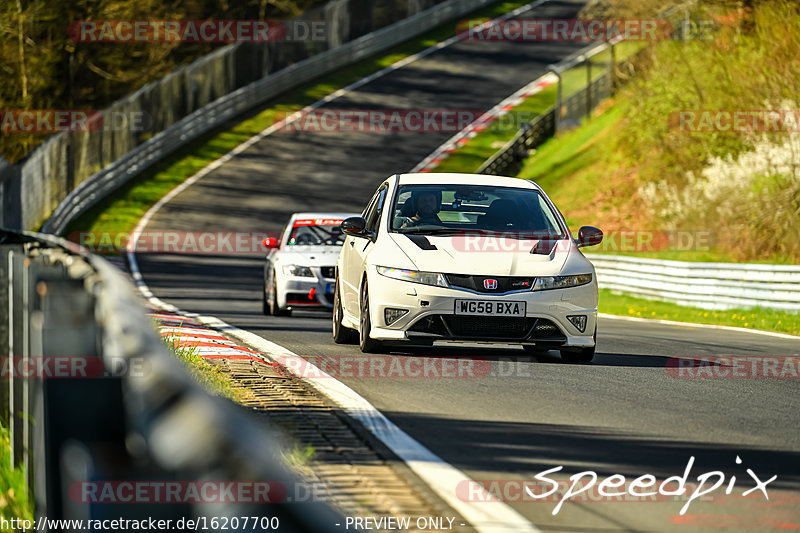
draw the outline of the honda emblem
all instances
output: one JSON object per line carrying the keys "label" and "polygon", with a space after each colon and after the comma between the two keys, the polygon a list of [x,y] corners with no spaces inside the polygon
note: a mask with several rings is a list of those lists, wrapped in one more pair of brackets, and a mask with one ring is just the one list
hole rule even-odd
{"label": "honda emblem", "polygon": [[495,290],[497,287],[497,283],[498,283],[496,279],[485,279],[483,282],[484,288],[488,290]]}

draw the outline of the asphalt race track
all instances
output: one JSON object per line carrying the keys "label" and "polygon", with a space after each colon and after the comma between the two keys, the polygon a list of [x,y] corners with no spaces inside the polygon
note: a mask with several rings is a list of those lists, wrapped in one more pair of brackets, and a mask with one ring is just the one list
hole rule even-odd
{"label": "asphalt race track", "polygon": [[[157,297],[182,309],[214,316],[279,344],[312,361],[339,370],[339,377],[423,445],[476,480],[531,480],[538,472],[564,465],[561,474],[592,470],[603,476],[652,474],[660,479],[683,474],[690,456],[697,458],[689,478],[716,469],[739,480],[730,496],[720,489],[710,498],[694,501],[684,517],[678,514],[685,501],[569,502],[553,517],[554,500],[533,503],[510,494],[511,506],[546,531],[629,531],[768,530],[800,522],[800,392],[797,379],[692,379],[668,370],[670,359],[728,355],[783,356],[800,354],[798,340],[713,329],[600,319],[597,357],[592,365],[565,365],[554,351],[535,360],[519,348],[441,347],[391,353],[390,359],[428,358],[478,361],[485,371],[476,377],[385,378],[346,372],[341,358],[362,357],[357,347],[332,344],[329,314],[297,313],[291,318],[265,317],[261,311],[262,255],[166,255],[142,254],[137,258],[146,283]],[[454,133],[323,133],[293,132],[273,134],[218,168],[164,206],[149,223],[147,231],[278,231],[293,211],[360,211],[382,178],[411,168]],[[568,43],[459,42],[372,82],[328,104],[327,109],[485,110],[545,72],[546,68],[579,47]],[[552,1],[536,9],[533,17],[574,18],[580,4]],[[769,503],[756,493],[740,496],[754,485],[748,467],[762,480],[778,476],[768,487]]]}

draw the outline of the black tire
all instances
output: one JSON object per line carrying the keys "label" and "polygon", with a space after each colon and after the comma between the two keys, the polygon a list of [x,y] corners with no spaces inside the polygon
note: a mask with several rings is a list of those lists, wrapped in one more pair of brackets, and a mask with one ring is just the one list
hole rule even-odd
{"label": "black tire", "polygon": [[591,362],[594,357],[596,349],[596,336],[597,330],[595,326],[595,330],[593,334],[595,345],[590,348],[584,348],[568,350],[561,350],[561,354],[562,360],[568,363],[586,364]]}
{"label": "black tire", "polygon": [[278,304],[277,297],[277,291],[275,288],[276,273],[273,269],[272,276],[272,289],[269,302],[269,305],[271,313],[270,314],[274,316],[291,316],[291,310],[287,309],[281,309]]}
{"label": "black tire", "polygon": [[561,350],[561,354],[562,360],[568,363],[586,364],[591,362],[593,360],[595,353],[595,346],[590,348],[582,348],[574,351],[568,350]]}
{"label": "black tire", "polygon": [[359,329],[359,346],[361,351],[365,353],[374,353],[380,351],[383,346],[381,342],[373,339],[369,336],[371,326],[368,291],[365,280],[365,284],[362,293],[360,308]]}
{"label": "black tire", "polygon": [[264,315],[271,316],[271,307],[267,299],[267,284],[266,279],[264,279],[262,291],[262,310]]}
{"label": "black tire", "polygon": [[354,344],[357,337],[357,331],[342,325],[343,311],[340,298],[339,288],[338,273],[335,279],[334,296],[332,323],[332,329],[333,339],[336,344]]}

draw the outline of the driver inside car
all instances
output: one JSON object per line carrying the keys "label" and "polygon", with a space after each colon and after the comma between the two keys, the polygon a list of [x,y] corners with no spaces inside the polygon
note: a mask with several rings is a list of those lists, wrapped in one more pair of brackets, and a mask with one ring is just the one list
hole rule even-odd
{"label": "driver inside car", "polygon": [[[441,210],[441,205],[438,196],[435,192],[422,191],[412,193],[407,202],[413,207],[412,216],[407,216],[399,228],[404,228],[430,224],[440,225],[441,221],[437,214]],[[403,211],[406,211],[405,204]]]}

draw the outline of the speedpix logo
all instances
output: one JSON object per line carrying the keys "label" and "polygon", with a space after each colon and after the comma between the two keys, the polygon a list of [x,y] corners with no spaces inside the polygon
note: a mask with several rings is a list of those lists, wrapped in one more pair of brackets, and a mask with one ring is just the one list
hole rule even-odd
{"label": "speedpix logo", "polygon": [[[743,498],[751,494],[761,495],[769,501],[767,486],[778,478],[776,474],[764,480],[749,467],[745,470],[749,477],[742,481],[733,475],[728,478],[722,471],[712,471],[698,474],[695,482],[688,482],[696,457],[691,456],[682,475],[669,477],[660,481],[652,474],[644,474],[630,481],[624,475],[614,474],[601,479],[596,472],[587,470],[570,475],[568,483],[554,479],[552,475],[563,470],[563,466],[554,467],[536,474],[533,481],[522,482],[526,497],[515,491],[521,485],[515,484],[493,487],[490,481],[488,488],[479,481],[472,480],[460,482],[456,490],[457,496],[464,501],[502,501],[506,495],[514,501],[557,501],[552,514],[557,515],[565,502],[579,498],[604,501],[634,501],[643,499],[649,501],[686,497],[679,514],[684,515],[695,501],[712,495],[721,488],[726,496],[732,494],[735,488],[750,487],[740,493]],[[741,466],[743,460],[737,455],[734,462]]]}

